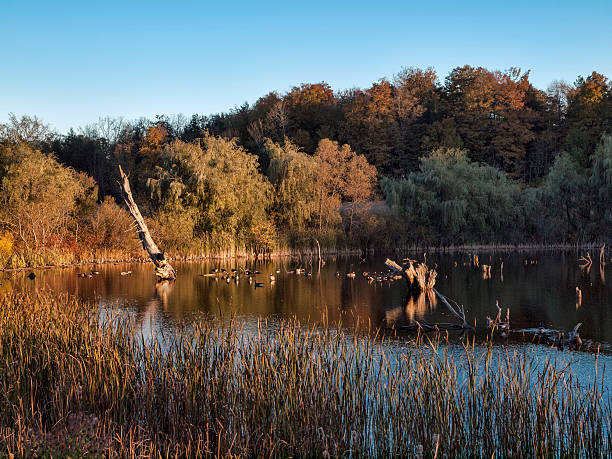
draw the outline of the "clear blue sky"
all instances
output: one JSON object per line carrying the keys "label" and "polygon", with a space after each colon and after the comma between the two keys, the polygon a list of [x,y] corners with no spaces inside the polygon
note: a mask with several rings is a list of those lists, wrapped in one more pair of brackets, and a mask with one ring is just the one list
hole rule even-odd
{"label": "clear blue sky", "polygon": [[595,70],[612,78],[612,0],[566,1],[399,1],[395,2],[323,1],[276,2],[256,1],[116,1],[110,0],[46,1],[0,0],[0,123],[11,113],[36,115],[62,132],[97,120],[100,116],[151,117],[157,114],[208,114],[226,110],[247,101],[251,103],[271,90],[285,91],[298,83],[326,81],[335,89],[364,87],[407,66],[434,67],[442,80],[453,67],[467,64],[502,70],[514,66],[531,70],[533,84],[544,90],[554,78],[570,82]]}

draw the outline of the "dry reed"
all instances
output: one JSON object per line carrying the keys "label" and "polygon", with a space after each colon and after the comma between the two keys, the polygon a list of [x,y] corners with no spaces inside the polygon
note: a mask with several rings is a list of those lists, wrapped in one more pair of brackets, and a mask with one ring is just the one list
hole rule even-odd
{"label": "dry reed", "polygon": [[135,322],[118,312],[101,314],[96,306],[84,304],[69,296],[44,293],[34,296],[13,294],[0,299],[0,455],[70,457],[265,456],[350,456],[505,457],[610,456],[612,407],[601,380],[581,386],[570,370],[539,362],[531,351],[512,352],[491,346],[443,346],[435,343],[397,344],[368,331],[348,333],[323,325],[306,327],[293,320],[270,322],[248,330],[233,320],[223,325],[204,321],[178,327],[175,333],[160,332],[146,339]]}

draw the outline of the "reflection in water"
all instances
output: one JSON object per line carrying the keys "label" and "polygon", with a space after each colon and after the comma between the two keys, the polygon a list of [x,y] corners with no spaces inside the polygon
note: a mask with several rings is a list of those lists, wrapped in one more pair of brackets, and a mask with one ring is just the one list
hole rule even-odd
{"label": "reflection in water", "polygon": [[[375,326],[382,326],[389,322],[423,320],[431,323],[448,322],[451,317],[445,307],[436,307],[435,298],[409,297],[404,281],[368,283],[362,272],[383,271],[385,256],[364,261],[358,258],[329,258],[319,269],[318,261],[281,259],[269,262],[248,263],[243,260],[219,262],[177,263],[178,277],[174,283],[155,285],[154,272],[151,264],[107,264],[96,268],[101,274],[88,278],[76,277],[84,268],[40,270],[34,280],[26,279],[27,272],[0,273],[0,289],[18,288],[35,292],[44,289],[67,291],[104,305],[119,303],[141,323],[153,321],[156,327],[172,328],[177,322],[204,316],[240,316],[245,318],[297,316],[301,320],[319,320],[324,313],[331,323],[338,322],[351,326],[357,319],[369,321]],[[583,323],[581,333],[583,337],[612,343],[612,292],[605,282],[605,267],[600,263],[590,271],[579,267],[575,253],[539,253],[533,254],[496,252],[475,254],[428,254],[428,264],[438,266],[437,289],[465,307],[469,324],[476,320],[477,329],[486,330],[485,318],[496,313],[496,300],[510,308],[513,328],[541,327],[570,330],[579,322]],[[250,284],[246,275],[241,275],[239,281],[204,276],[217,268],[242,273],[246,270],[258,271]],[[581,290],[580,302],[576,296],[576,286]],[[130,276],[121,276],[126,271],[133,271]],[[356,274],[353,279],[345,274],[352,272]],[[483,265],[488,266],[484,277]],[[255,289],[255,282],[263,285]]]}
{"label": "reflection in water", "polygon": [[168,296],[172,291],[174,287],[175,283],[174,281],[167,280],[164,280],[156,282],[155,287],[155,294],[154,299],[156,298],[160,300],[165,309],[168,304]]}
{"label": "reflection in water", "polygon": [[160,310],[167,311],[168,305],[168,298],[174,287],[174,281],[164,280],[155,283],[153,296],[150,300],[146,302],[146,306],[140,315],[139,320],[140,324],[149,324],[155,322],[156,319]]}
{"label": "reflection in water", "polygon": [[428,313],[436,309],[437,305],[437,297],[433,291],[427,291],[429,292],[409,293],[405,306],[401,306],[391,309],[385,310],[385,324],[388,326],[393,326],[405,323],[411,323],[415,320],[424,320]]}

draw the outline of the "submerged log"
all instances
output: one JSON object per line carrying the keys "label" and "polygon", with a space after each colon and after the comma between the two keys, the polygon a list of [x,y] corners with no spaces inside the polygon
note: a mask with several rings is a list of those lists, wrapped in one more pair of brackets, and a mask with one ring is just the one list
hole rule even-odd
{"label": "submerged log", "polygon": [[141,214],[138,207],[133,198],[128,178],[119,164],[119,171],[121,179],[120,183],[123,197],[130,213],[134,220],[138,230],[138,235],[143,247],[148,253],[155,266],[155,271],[159,280],[173,280],[177,277],[174,268],[170,265],[163,252],[157,247],[150,234],[144,219]]}
{"label": "submerged log", "polygon": [[497,314],[496,318],[492,319],[487,316],[487,328],[494,334],[498,333],[503,339],[507,338],[512,334],[535,339],[543,339],[560,350],[563,350],[565,346],[569,346],[579,350],[583,343],[578,331],[582,324],[578,323],[571,331],[567,332],[560,330],[545,328],[542,327],[536,328],[512,329],[510,325],[510,311],[508,307],[505,320],[502,319],[502,310],[496,301]]}

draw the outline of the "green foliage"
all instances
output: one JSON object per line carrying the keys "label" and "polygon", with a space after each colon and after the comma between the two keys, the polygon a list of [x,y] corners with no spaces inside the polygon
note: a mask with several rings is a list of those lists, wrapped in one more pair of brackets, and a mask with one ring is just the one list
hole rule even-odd
{"label": "green foliage", "polygon": [[[300,84],[286,93],[270,92],[251,105],[245,104],[226,113],[190,118],[161,116],[129,122],[107,118],[61,137],[35,117],[10,115],[7,123],[0,125],[0,230],[10,232],[14,240],[10,264],[41,263],[84,249],[125,250],[132,242],[115,240],[104,229],[97,240],[93,228],[105,228],[104,219],[119,217],[109,203],[96,205],[108,195],[118,198],[117,161],[128,171],[136,199],[165,250],[190,251],[262,250],[319,239],[334,247],[343,244],[396,244],[403,240],[442,243],[513,241],[601,241],[611,235],[610,138],[612,131],[612,86],[605,76],[594,72],[571,85],[557,80],[545,92],[532,86],[528,73],[514,67],[502,72],[478,67],[456,67],[441,82],[433,69],[404,68],[390,79],[380,79],[369,87],[337,92],[326,83]],[[376,205],[377,177],[383,177],[382,188],[393,213]]]}
{"label": "green foliage", "polygon": [[582,230],[580,223],[584,211],[583,207],[584,203],[582,194],[585,190],[587,175],[572,158],[570,154],[564,153],[556,158],[554,164],[546,178],[543,188],[543,195],[545,199],[545,207],[553,231],[562,231],[560,235],[566,239]]}
{"label": "green foliage", "polygon": [[42,252],[65,241],[68,232],[73,229],[79,218],[85,218],[94,208],[96,189],[92,179],[63,166],[52,157],[21,143],[13,146],[6,146],[0,150],[0,162],[3,166],[0,185],[0,223],[14,234],[20,246],[28,252]]}
{"label": "green foliage", "polygon": [[309,227],[318,212],[317,197],[317,182],[319,167],[319,162],[315,158],[300,151],[297,146],[288,141],[281,146],[268,139],[265,143],[265,149],[270,163],[267,174],[274,187],[274,197],[272,209],[272,215],[280,226],[296,229]]}
{"label": "green foliage", "polygon": [[[200,142],[188,143],[176,140],[162,148],[156,165],[147,183],[153,200],[162,211],[155,217],[164,220],[168,227],[164,231],[179,231],[182,237],[208,237],[209,241],[219,241],[219,249],[227,247],[229,240],[235,245],[246,243],[254,226],[267,219],[267,210],[271,203],[272,188],[268,180],[259,171],[257,158],[238,145],[236,141],[206,135]],[[174,214],[188,214],[183,217]],[[167,237],[168,242],[173,238]]]}
{"label": "green foliage", "polygon": [[519,212],[519,186],[507,178],[504,173],[490,166],[483,166],[469,160],[465,151],[457,149],[438,149],[430,157],[422,159],[419,172],[412,173],[405,179],[382,179],[381,186],[388,204],[404,222],[404,226],[408,239],[419,242],[433,242],[438,241],[444,244],[457,244],[484,241],[506,241],[515,237],[513,226],[517,220]]}
{"label": "green foliage", "polygon": [[589,179],[589,189],[591,193],[591,220],[595,227],[591,229],[590,234],[612,234],[612,135],[603,136],[593,156],[593,162]]}
{"label": "green foliage", "polygon": [[185,207],[179,204],[172,207],[167,205],[154,213],[151,219],[151,230],[154,238],[161,247],[180,253],[187,252],[193,252],[197,253],[202,249],[201,244],[198,248],[198,243],[200,240],[194,230],[196,226],[198,218],[198,209],[194,207]]}

